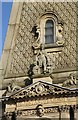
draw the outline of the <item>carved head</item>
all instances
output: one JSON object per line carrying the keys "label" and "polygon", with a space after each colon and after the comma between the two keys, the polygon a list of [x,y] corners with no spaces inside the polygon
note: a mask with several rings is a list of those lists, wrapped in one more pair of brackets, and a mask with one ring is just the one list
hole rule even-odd
{"label": "carved head", "polygon": [[42,105],[40,103],[37,107],[37,115],[41,117],[44,115],[44,109]]}

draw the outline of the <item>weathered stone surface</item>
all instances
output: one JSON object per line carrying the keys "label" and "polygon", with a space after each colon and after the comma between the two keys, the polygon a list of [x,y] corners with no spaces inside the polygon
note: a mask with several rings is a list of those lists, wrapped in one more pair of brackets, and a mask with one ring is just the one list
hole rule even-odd
{"label": "weathered stone surface", "polygon": [[6,64],[8,65],[10,62],[9,71],[7,66],[6,70],[6,77],[17,76],[22,75],[20,76],[27,75],[28,70],[31,63],[33,63],[33,56],[32,45],[34,41],[34,39],[31,33],[33,27],[37,22],[38,17],[45,13],[45,11],[51,11],[55,12],[60,20],[61,21],[63,21],[64,27],[63,37],[65,44],[63,48],[62,47],[62,52],[52,53],[50,53],[50,56],[52,56],[52,61],[55,66],[54,70],[55,69],[60,69],[77,67],[77,63],[76,52],[77,51],[76,46],[77,45],[76,38],[76,3],[72,2],[64,3],[54,3],[48,2],[50,3],[43,2],[43,4],[40,2],[30,3],[32,2],[26,3],[27,2],[23,3],[21,14],[20,22],[18,30],[17,35],[15,38],[14,46],[11,55],[11,60]]}
{"label": "weathered stone surface", "polygon": [[[76,53],[78,52],[77,49],[77,24],[78,26],[77,19],[78,15],[77,10],[77,4],[74,2],[21,2],[23,3],[17,2],[19,3],[13,3],[13,9],[12,7],[11,17],[9,22],[7,34],[4,48],[3,50],[2,61],[1,61],[3,65],[0,69],[1,73],[0,72],[1,77],[0,78],[2,83],[3,77],[4,79],[3,83],[4,85],[0,87],[7,90],[0,91],[1,93],[1,97],[3,98],[0,98],[4,103],[2,107],[3,107],[4,116],[3,117],[7,116],[7,119],[12,119],[14,120],[14,116],[17,117],[17,120],[26,120],[27,118],[32,119],[37,118],[42,119],[40,118],[47,119],[54,119],[68,118],[72,117],[71,110],[75,116],[75,118],[77,117],[78,107],[78,77],[77,72],[78,62]],[[60,41],[55,41],[56,44],[49,46],[44,45],[44,49],[43,52],[41,46],[39,49],[39,46],[38,42],[40,39],[40,35],[36,40],[36,36],[32,34],[32,29],[37,26],[37,31],[36,31],[39,35],[39,26],[38,22],[42,17],[41,16],[49,12],[54,15],[57,16],[56,32],[56,36]],[[62,31],[58,37],[58,32],[59,26]],[[36,64],[36,68],[32,67],[34,63],[35,60]],[[76,75],[74,76],[76,77],[72,76],[69,77],[72,73]],[[52,71],[49,71],[49,68],[52,68]],[[52,63],[54,67],[54,68],[51,67]],[[51,84],[55,83],[59,85]],[[32,49],[32,45],[33,47],[35,49]],[[38,71],[41,69],[43,71]],[[60,43],[61,42],[61,46],[58,42]],[[37,42],[34,41],[37,40]],[[37,59],[34,58],[37,57]],[[47,69],[48,66],[48,71]],[[73,87],[71,86],[74,85]]]}

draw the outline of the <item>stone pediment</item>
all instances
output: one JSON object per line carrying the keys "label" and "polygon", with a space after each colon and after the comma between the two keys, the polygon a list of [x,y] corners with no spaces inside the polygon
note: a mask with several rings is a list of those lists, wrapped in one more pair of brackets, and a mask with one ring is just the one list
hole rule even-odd
{"label": "stone pediment", "polygon": [[44,82],[40,81],[37,82],[28,86],[24,88],[21,88],[21,90],[19,90],[11,95],[9,97],[13,99],[25,98],[32,97],[36,97],[50,95],[56,96],[61,95],[66,95],[67,96],[69,94],[73,93],[74,94],[76,90],[77,93],[78,90],[76,89],[72,89],[72,90],[67,88],[61,87],[57,85]]}

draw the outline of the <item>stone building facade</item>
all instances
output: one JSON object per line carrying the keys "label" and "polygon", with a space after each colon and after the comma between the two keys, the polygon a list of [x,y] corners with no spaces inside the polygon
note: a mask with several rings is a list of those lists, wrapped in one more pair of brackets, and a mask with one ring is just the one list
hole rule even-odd
{"label": "stone building facade", "polygon": [[3,92],[1,100],[3,103],[3,117],[14,120],[15,118],[18,120],[25,120],[34,118],[35,119],[47,119],[45,120],[52,119],[57,119],[61,120],[62,119],[67,118],[71,120],[78,119],[78,114],[77,116],[78,108],[78,102],[77,104],[78,96],[78,77],[77,72],[78,74],[77,45],[78,45],[77,38],[77,29],[78,21],[77,19],[78,15],[77,11],[78,7],[78,3],[76,2],[18,2],[12,4],[13,5],[7,32],[5,43],[3,51],[2,59],[1,79],[3,83],[1,87]]}

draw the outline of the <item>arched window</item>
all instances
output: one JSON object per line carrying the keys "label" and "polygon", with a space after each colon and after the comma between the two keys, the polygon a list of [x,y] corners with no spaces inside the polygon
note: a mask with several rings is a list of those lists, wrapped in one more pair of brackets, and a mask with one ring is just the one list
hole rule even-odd
{"label": "arched window", "polygon": [[62,39],[63,27],[62,23],[59,22],[61,21],[59,21],[57,16],[55,14],[49,13],[47,13],[43,15],[39,18],[41,19],[38,19],[37,28],[37,32],[39,32],[40,43],[43,44],[46,49],[50,47],[50,48],[55,46],[56,47],[58,45],[63,45],[64,43]]}
{"label": "arched window", "polygon": [[49,19],[48,19],[45,24],[45,44],[49,44],[54,43],[54,24],[53,20]]}

